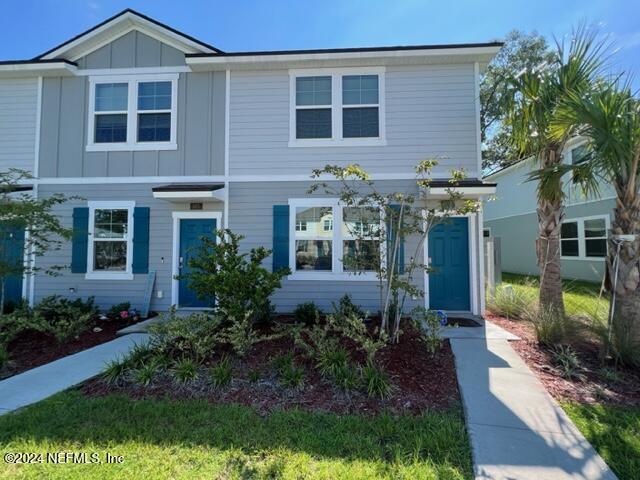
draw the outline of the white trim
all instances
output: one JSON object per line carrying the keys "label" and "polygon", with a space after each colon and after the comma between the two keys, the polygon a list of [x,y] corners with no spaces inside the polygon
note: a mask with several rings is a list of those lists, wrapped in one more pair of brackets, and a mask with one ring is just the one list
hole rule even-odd
{"label": "white trim", "polygon": [[[339,68],[289,69],[289,147],[307,147],[382,146],[386,145],[386,128],[385,67],[347,67]],[[378,75],[378,104],[348,105],[343,105],[342,98],[342,80],[344,75]],[[348,108],[360,108],[363,107],[378,107],[378,125],[379,137],[343,138],[343,109]],[[296,138],[296,112],[300,109],[312,109],[314,108],[331,109],[331,128],[332,136],[328,138],[300,139]],[[318,105],[296,106],[296,77],[327,76],[331,77],[332,100],[330,105]]]}
{"label": "white trim", "polygon": [[[565,212],[567,208],[575,207],[580,206],[586,204],[593,203],[610,200],[614,200],[617,198],[614,194],[613,196],[602,197],[575,203],[567,204],[565,206]],[[535,214],[538,211],[534,210],[498,217],[493,217],[485,220],[485,222],[491,222],[499,220],[517,217],[519,216]]]}
{"label": "white trim", "polygon": [[476,47],[444,48],[438,48],[403,50],[383,50],[344,52],[293,53],[289,54],[263,54],[231,56],[186,57],[186,65],[201,66],[222,66],[226,65],[283,62],[333,60],[345,59],[350,60],[358,60],[369,59],[379,61],[386,59],[408,58],[412,57],[483,56],[494,56],[500,50],[501,46],[480,46]]}
{"label": "white trim", "polygon": [[[86,151],[90,152],[105,151],[146,151],[177,150],[177,129],[178,101],[177,97],[179,73],[165,73],[163,74],[109,75],[89,76],[89,100],[87,130],[87,140]],[[138,130],[138,116],[139,112],[148,113],[170,113],[170,140],[161,142],[141,142],[137,140]],[[138,84],[144,82],[171,82],[171,109],[153,110],[138,111]],[[116,114],[127,114],[127,142],[115,143],[95,143],[95,119],[98,114]],[[126,83],[128,87],[128,106],[126,111],[95,112],[95,100],[96,86],[105,83]]]}
{"label": "white trim", "polygon": [[479,290],[479,299],[480,305],[478,314],[483,316],[485,309],[485,291],[486,287],[485,282],[485,242],[484,237],[483,214],[482,208],[480,208],[477,213],[478,235],[479,249],[477,249],[479,270],[478,274]]}
{"label": "white trim", "polygon": [[[336,180],[331,175],[324,175],[315,180],[308,174],[302,174],[276,175],[268,174],[266,175],[229,175],[228,177],[223,175],[195,176],[136,176],[114,177],[46,177],[35,179],[25,183],[32,184],[55,185],[98,184],[116,184],[129,183],[133,184],[167,182],[172,183],[178,181],[186,183],[191,182],[222,182],[226,181],[240,183],[267,182],[298,182],[302,181],[311,182],[318,180]],[[416,180],[415,173],[372,173],[369,178],[376,181],[393,180]],[[432,180],[437,180],[438,176],[434,176]]]}
{"label": "white trim", "polygon": [[153,192],[153,197],[157,199],[174,200],[183,200],[187,201],[193,199],[212,199],[222,201],[224,201],[225,196],[224,195],[223,188],[211,191],[184,191],[186,190],[178,191],[159,191]]}
{"label": "white trim", "polygon": [[453,185],[449,187],[437,187],[429,188],[428,190],[430,195],[449,195],[449,191],[452,191],[466,195],[488,195],[496,193],[496,187],[487,185],[487,186],[470,187],[458,186]]}
{"label": "white trim", "polygon": [[225,125],[224,148],[224,174],[227,178],[230,174],[229,140],[230,138],[230,90],[231,84],[230,71],[228,68],[225,73]]}
{"label": "white trim", "polygon": [[187,66],[158,66],[156,67],[142,67],[103,69],[79,69],[74,73],[78,76],[109,76],[132,75],[147,75],[182,73],[188,73],[193,71]]}
{"label": "white trim", "polygon": [[[39,174],[40,152],[41,121],[42,107],[43,77],[38,77],[37,92],[36,123],[34,153],[34,166],[33,175],[36,179]],[[35,275],[33,271],[29,277],[28,296],[28,302],[30,306],[33,306],[35,301]],[[29,254],[29,261],[32,267],[35,267],[36,257],[33,251]],[[38,197],[38,184],[34,182],[32,194],[36,200]],[[25,279],[23,279],[23,298],[27,298],[26,283]]]}
{"label": "white trim", "polygon": [[[596,215],[581,217],[565,218],[562,223],[577,223],[578,231],[578,236],[574,238],[565,238],[564,240],[578,240],[578,256],[560,256],[561,260],[599,261],[603,262],[607,259],[606,255],[602,257],[590,257],[586,256],[586,239],[584,228],[584,222],[588,220],[605,219],[605,235],[602,237],[592,237],[589,239],[600,240],[604,239],[607,250],[608,250],[608,242],[606,242],[610,228],[610,214],[599,214],[601,215]],[[562,243],[562,237],[560,237],[560,243]]]}
{"label": "white trim", "polygon": [[[151,37],[186,53],[215,53],[215,51],[186,37],[147,20],[132,12],[127,11],[103,25],[48,53],[41,58],[46,59],[52,59],[70,53],[71,59],[75,60],[90,53],[134,30],[138,30]],[[81,45],[103,33],[107,35],[105,39],[94,43],[89,47],[82,50]],[[109,29],[117,29],[118,25],[122,27],[113,34],[109,34]]]}
{"label": "white trim", "polygon": [[215,211],[173,211],[172,214],[173,223],[171,272],[171,304],[175,306],[179,307],[179,281],[177,277],[179,273],[180,231],[180,220],[185,219],[216,219],[216,228],[220,228],[222,221],[222,213]]}
{"label": "white trim", "polygon": [[4,64],[0,65],[0,74],[3,77],[12,77],[38,75],[40,76],[46,74],[53,76],[64,76],[66,77],[75,75],[77,72],[77,66],[61,61],[46,63],[39,62],[29,63],[24,63]]}
{"label": "white trim", "polygon": [[475,113],[476,138],[477,158],[477,171],[482,171],[482,152],[481,129],[481,114],[480,91],[480,77],[479,62],[474,62],[474,81]]}
{"label": "white trim", "polygon": [[[468,224],[468,238],[469,260],[469,280],[470,282],[469,295],[470,314],[478,315],[482,313],[478,311],[478,300],[476,296],[478,292],[478,278],[476,264],[478,256],[477,245],[475,237],[476,233],[475,223],[477,214],[471,213],[466,215],[453,215],[450,217],[456,217],[467,218]],[[429,310],[430,307],[429,276],[428,271],[424,270],[424,307]],[[430,265],[429,258],[429,252],[428,248],[429,242],[428,234],[423,246],[423,256],[426,265]]]}
{"label": "white trim", "polygon": [[[90,280],[131,280],[135,277],[132,272],[133,250],[133,236],[134,220],[133,215],[136,201],[88,201],[87,205],[89,209],[89,234],[87,253],[87,271],[85,275],[85,279]],[[95,226],[95,209],[127,209],[128,213],[128,221],[127,234],[124,240],[127,242],[126,263],[126,269],[122,272],[118,272],[94,271],[94,242],[96,241],[93,237]]]}

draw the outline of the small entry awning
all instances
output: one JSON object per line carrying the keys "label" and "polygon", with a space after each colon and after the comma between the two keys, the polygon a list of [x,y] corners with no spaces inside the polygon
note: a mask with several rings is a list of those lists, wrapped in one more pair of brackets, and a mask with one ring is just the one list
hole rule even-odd
{"label": "small entry awning", "polygon": [[454,182],[445,178],[444,180],[432,180],[429,185],[428,191],[430,195],[437,196],[444,195],[448,195],[448,189],[465,195],[474,196],[478,196],[495,194],[497,183],[492,183],[484,182],[478,179],[467,179]]}
{"label": "small entry awning", "polygon": [[161,186],[153,187],[152,190],[154,198],[177,202],[190,201],[206,202],[211,201],[224,201],[226,196],[225,183],[210,183],[188,184],[175,183]]}

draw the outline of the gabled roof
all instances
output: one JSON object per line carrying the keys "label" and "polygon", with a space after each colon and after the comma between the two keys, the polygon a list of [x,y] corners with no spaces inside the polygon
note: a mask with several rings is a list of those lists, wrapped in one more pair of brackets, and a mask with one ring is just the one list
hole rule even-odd
{"label": "gabled roof", "polygon": [[86,31],[34,58],[34,60],[47,60],[64,58],[73,61],[91,52],[133,30],[137,30],[149,36],[165,43],[187,54],[218,54],[223,52],[215,47],[205,43],[175,29],[131,9],[126,9],[119,13]]}

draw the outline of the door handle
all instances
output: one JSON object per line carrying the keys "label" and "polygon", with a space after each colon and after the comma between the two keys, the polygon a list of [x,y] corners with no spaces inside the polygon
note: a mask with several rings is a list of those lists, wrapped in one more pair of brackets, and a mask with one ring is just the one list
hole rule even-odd
{"label": "door handle", "polygon": [[181,255],[179,258],[179,270],[183,270],[182,269],[184,265],[184,259]]}

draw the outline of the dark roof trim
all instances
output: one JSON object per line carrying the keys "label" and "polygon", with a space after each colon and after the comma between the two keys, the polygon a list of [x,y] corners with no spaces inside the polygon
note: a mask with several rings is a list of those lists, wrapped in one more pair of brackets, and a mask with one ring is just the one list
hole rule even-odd
{"label": "dark roof trim", "polygon": [[497,186],[497,183],[492,183],[484,182],[479,179],[472,179],[456,181],[445,179],[443,180],[432,180],[429,184],[429,188],[445,188],[449,187],[453,188],[468,187],[483,187],[492,188]]}
{"label": "dark roof trim", "polygon": [[31,185],[6,185],[0,189],[6,193],[24,192],[33,190],[33,186]]}
{"label": "dark roof trim", "polygon": [[211,183],[209,184],[172,184],[155,187],[151,187],[153,192],[169,192],[202,191],[215,191],[224,188],[225,184],[223,183]]}
{"label": "dark roof trim", "polygon": [[168,30],[198,44],[215,52],[220,53],[224,53],[215,47],[173,28],[154,19],[138,12],[130,8],[127,8],[89,29],[60,44],[37,56],[32,60],[37,60],[43,57],[88,34],[112,21],[117,18],[127,13],[133,14],[158,26]]}
{"label": "dark roof trim", "polygon": [[77,66],[77,63],[64,59],[32,59],[28,60],[6,60],[0,61],[0,65],[10,65],[14,64],[18,65],[23,64],[47,64],[64,63],[73,66]]}
{"label": "dark roof trim", "polygon": [[405,51],[416,50],[456,49],[467,48],[501,47],[505,44],[502,42],[489,42],[487,43],[449,44],[435,45],[418,45],[396,46],[372,47],[341,48],[323,49],[291,50],[269,51],[221,52],[217,54],[200,53],[186,54],[186,57],[197,57],[220,56],[228,57],[239,56],[266,55],[284,55],[307,54],[338,53],[365,52]]}

